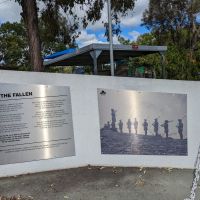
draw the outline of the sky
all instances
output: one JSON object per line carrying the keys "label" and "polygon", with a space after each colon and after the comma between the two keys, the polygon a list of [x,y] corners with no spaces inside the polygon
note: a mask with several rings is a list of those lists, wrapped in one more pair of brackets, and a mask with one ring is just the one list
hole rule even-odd
{"label": "sky", "polygon": [[[128,133],[127,125],[126,124],[129,118],[133,123],[136,117],[139,124],[138,129],[138,134],[144,134],[144,130],[142,124],[146,118],[148,123],[148,135],[155,135],[154,130],[152,124],[157,117],[160,125],[164,123],[164,120],[168,120],[172,122],[169,123],[169,137],[176,138],[180,138],[178,132],[176,125],[178,124],[178,119],[183,119],[184,128],[183,131],[184,138],[188,137],[187,136],[187,95],[183,94],[160,93],[156,93],[132,91],[110,90],[104,89],[102,90],[106,92],[105,96],[100,94],[102,89],[98,89],[98,93],[100,120],[100,127],[103,128],[107,121],[111,121],[111,109],[116,110],[116,120],[118,125],[120,118],[123,122],[124,126],[124,132]],[[165,137],[164,129],[159,125],[159,134]]]}
{"label": "sky", "polygon": [[[121,36],[132,41],[135,41],[138,37],[140,35],[144,33],[149,32],[148,31],[145,27],[141,26],[141,20],[143,13],[146,8],[148,8],[149,2],[149,0],[137,0],[135,6],[134,10],[130,11],[126,17],[121,18]],[[79,46],[80,47],[88,45],[92,43],[102,43],[106,42],[106,38],[104,36],[105,30],[104,26],[101,21],[107,21],[107,6],[105,5],[102,16],[101,20],[100,20],[94,24],[89,24],[89,25],[86,30],[80,30],[81,34],[77,40],[76,41]],[[21,7],[13,0],[0,0],[0,23],[3,23],[7,21],[13,22],[18,21],[21,19],[20,12],[21,14]],[[119,43],[118,38],[114,36],[114,43]],[[80,15],[80,16],[84,13],[77,11]]]}

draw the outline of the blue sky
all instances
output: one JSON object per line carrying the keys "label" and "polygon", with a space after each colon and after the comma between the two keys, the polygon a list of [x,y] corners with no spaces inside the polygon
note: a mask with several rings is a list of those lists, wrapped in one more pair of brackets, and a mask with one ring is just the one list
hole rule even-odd
{"label": "blue sky", "polygon": [[[126,39],[130,39],[131,41],[136,40],[139,35],[145,33],[149,32],[148,31],[144,26],[141,26],[141,21],[143,13],[148,7],[149,3],[149,0],[137,0],[136,3],[134,10],[129,11],[128,15],[125,17],[121,18],[121,31],[122,29],[121,36],[122,36]],[[105,7],[103,11],[102,18],[100,21],[94,24],[90,24],[87,29],[88,30],[82,30],[81,34],[77,41],[79,45],[80,46],[84,46],[91,43],[91,42],[95,43],[96,42],[106,42],[106,38],[104,37],[105,29],[102,23],[100,22],[105,21],[107,21],[107,7],[105,4]],[[118,41],[117,37],[114,37],[114,43],[118,43]]]}
{"label": "blue sky", "polygon": [[[136,40],[139,35],[148,32],[148,31],[145,27],[141,26],[141,21],[142,15],[145,9],[148,8],[149,2],[149,0],[137,0],[136,3],[134,10],[130,11],[126,17],[122,17],[121,20],[121,30],[122,30],[121,34],[124,38],[132,40]],[[102,25],[102,21],[107,21],[107,7],[105,4],[105,7],[103,11],[102,18],[100,21],[94,24],[89,24],[88,28],[86,30],[80,29],[81,34],[77,40],[77,42],[80,47],[83,46],[93,43],[99,43],[106,42],[106,38],[104,37],[105,29],[103,23]],[[20,20],[21,16],[20,17],[21,8],[19,5],[12,0],[4,1],[6,0],[0,0],[0,23],[2,23],[8,21],[12,22]],[[114,37],[114,43],[118,43],[118,41],[117,37]],[[83,11],[79,11],[75,10],[81,15],[79,16],[83,15]]]}

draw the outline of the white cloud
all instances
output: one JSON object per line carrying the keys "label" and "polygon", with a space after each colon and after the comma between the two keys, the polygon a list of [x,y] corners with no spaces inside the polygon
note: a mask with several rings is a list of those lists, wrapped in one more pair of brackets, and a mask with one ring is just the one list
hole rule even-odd
{"label": "white cloud", "polygon": [[146,11],[144,10],[148,8],[149,4],[149,0],[137,0],[135,5],[135,9],[134,7],[133,11],[129,11],[128,15],[125,17],[121,19],[121,24],[123,28],[123,26],[126,27],[132,27],[140,25],[142,23],[141,18],[142,20],[143,12]]}
{"label": "white cloud", "polygon": [[[98,38],[100,41],[104,41],[104,43],[108,43],[107,41],[107,37],[105,37],[105,34],[100,34],[99,33]],[[113,39],[113,43],[116,44],[120,44],[119,39],[118,41],[118,36],[114,35]],[[105,42],[105,41],[106,41],[107,42]]]}
{"label": "white cloud", "polygon": [[[144,11],[148,6],[149,4],[149,0],[137,0],[135,6],[135,7],[131,12],[130,10],[128,14],[126,17],[122,17],[121,20],[121,25],[127,27],[133,27],[138,25],[142,23],[141,22],[142,15]],[[15,21],[19,21],[21,18],[20,14],[21,12],[21,8],[18,3],[17,3],[13,0],[4,2],[1,0],[0,0],[0,3],[2,2],[4,3],[0,4],[0,15],[0,21],[4,22],[7,21],[13,22]],[[102,12],[102,16],[100,20],[94,23],[95,24],[90,23],[88,27],[89,30],[93,30],[95,31],[104,29],[104,26],[102,22],[106,22],[107,20],[107,6],[106,3]],[[78,13],[78,15],[80,18],[84,16],[84,12],[88,8],[85,8],[85,10],[82,10],[78,7],[74,9],[74,12]],[[40,2],[39,7],[42,7],[41,3]]]}
{"label": "white cloud", "polygon": [[[137,0],[135,4],[135,5],[134,9],[128,12],[127,16],[123,17],[121,17],[121,24],[122,28],[128,28],[126,27],[132,28],[141,24],[142,22],[142,20],[143,12],[148,8],[149,4],[149,0]],[[97,31],[105,29],[104,26],[105,25],[101,22],[107,22],[107,5],[105,4],[102,14],[102,16],[100,20],[94,24],[89,24],[88,28],[86,28],[93,31]]]}
{"label": "white cloud", "polygon": [[[142,23],[141,18],[142,20],[143,12],[148,8],[149,2],[149,0],[137,0],[135,6],[135,7],[131,12],[130,10],[128,14],[126,17],[122,17],[121,20],[121,25],[122,29],[130,28],[134,29],[134,27],[138,26]],[[96,31],[105,30],[104,26],[102,22],[103,20],[103,22],[107,21],[107,5],[105,4],[103,11],[102,16],[100,20],[94,24],[89,24],[89,27],[88,25],[87,30]],[[138,37],[139,35],[140,37],[140,33],[136,31],[132,31],[127,34],[131,37],[124,37],[131,40],[132,41],[136,41]],[[106,38],[105,38],[104,34],[102,34],[98,35],[98,39],[94,33],[93,37],[95,37],[94,41],[97,42],[102,42],[102,39],[104,42]],[[115,36],[113,38],[113,43],[115,44],[119,44],[118,38],[119,37]],[[88,38],[88,34],[87,36],[85,35],[86,38]],[[85,43],[88,44],[88,42]],[[83,44],[82,46],[84,46]],[[91,37],[91,34],[90,35]]]}
{"label": "white cloud", "polygon": [[127,34],[131,37],[129,39],[132,41],[136,41],[141,34],[139,32],[135,31],[132,31]]}
{"label": "white cloud", "polygon": [[101,19],[93,24],[91,22],[87,28],[88,29],[94,31],[104,30],[105,29],[104,24],[104,23],[108,21],[107,12],[107,4],[104,5],[104,10],[103,8]]}
{"label": "white cloud", "polygon": [[[20,14],[21,12],[21,6],[13,0],[12,1],[8,1],[0,0],[0,4],[2,2],[0,5],[0,21],[4,22],[7,21],[13,22],[15,21],[19,21],[21,18]],[[121,20],[121,25],[127,27],[132,27],[141,24],[141,21],[142,15],[144,11],[148,6],[149,4],[149,0],[137,0],[135,6],[135,7],[131,12],[130,10],[128,14],[126,17],[122,17]],[[97,22],[93,24],[91,23],[89,24],[88,29],[93,30],[100,30],[104,29],[104,25],[103,25],[102,21],[105,22],[107,21],[107,6],[106,3],[102,12],[102,16],[101,19]],[[78,7],[73,10],[77,13],[78,13],[78,16],[81,17],[83,16],[85,11],[82,10]],[[41,3],[40,2],[39,7],[42,7]],[[85,10],[87,9],[86,7]]]}
{"label": "white cloud", "polygon": [[107,40],[107,38],[106,38],[104,33],[102,33],[98,35],[98,38],[101,40]]}
{"label": "white cloud", "polygon": [[113,44],[120,44],[120,43],[117,36],[115,35],[113,38]]}
{"label": "white cloud", "polygon": [[[84,30],[85,31],[81,31],[81,35],[77,39],[76,41],[79,47],[87,46],[88,45],[94,43],[105,43],[103,44],[109,43],[104,41],[107,41],[105,36],[103,35],[105,34],[99,34],[98,37],[93,33],[88,33],[88,32]],[[115,36],[113,38],[113,43],[116,44],[120,44],[118,40],[118,38],[119,37]]]}
{"label": "white cloud", "polygon": [[[78,42],[79,46],[84,46],[93,43],[101,43],[104,41],[106,41],[104,35],[98,35],[95,32],[101,31],[101,32],[105,30],[104,26],[102,22],[106,22],[107,20],[107,6],[106,3],[102,12],[102,16],[100,20],[94,24],[90,23],[86,31],[83,28],[80,28],[81,34],[79,38],[77,40],[77,44]],[[148,7],[149,1],[150,0],[137,0],[136,3],[134,10],[130,11],[126,17],[122,17],[121,20],[121,24],[122,30],[128,28],[130,28],[134,30],[134,27],[140,25],[143,12]],[[4,22],[8,21],[12,22],[16,21],[20,21],[21,17],[20,15],[21,11],[21,6],[13,0],[11,1],[7,1],[1,4],[0,5],[0,22]],[[129,35],[131,40],[136,40],[139,35],[139,32],[133,31],[132,31],[127,34]],[[81,18],[84,14],[85,10],[84,11],[77,7],[78,8],[74,8],[74,11],[79,14],[77,15]],[[119,43],[118,38],[115,36],[113,39],[114,43],[117,44]],[[93,31],[94,33],[87,34],[89,33],[87,31],[88,30]],[[40,9],[43,6],[39,4]],[[4,1],[5,0],[0,0],[0,3]]]}
{"label": "white cloud", "polygon": [[102,41],[98,40],[97,36],[93,33],[89,34],[87,31],[83,30],[80,35],[79,38],[77,38],[76,42],[78,43],[79,47],[85,46],[93,43],[102,43]]}
{"label": "white cloud", "polygon": [[20,21],[21,17],[20,13],[22,12],[21,6],[13,0],[11,1],[6,1],[0,0],[0,22],[4,22],[8,21],[13,22]]}

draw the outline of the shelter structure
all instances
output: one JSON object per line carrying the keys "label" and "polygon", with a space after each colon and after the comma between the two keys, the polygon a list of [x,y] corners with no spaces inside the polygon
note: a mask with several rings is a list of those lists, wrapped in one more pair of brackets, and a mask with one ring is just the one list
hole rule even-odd
{"label": "shelter structure", "polygon": [[[93,72],[96,76],[98,73],[98,66],[102,65],[103,64],[109,64],[110,62],[110,53],[109,44],[92,44],[81,48],[69,51],[69,53],[64,53],[60,52],[47,57],[44,62],[44,66],[46,67],[51,66],[92,66],[93,68]],[[161,57],[161,61],[162,73],[163,77],[165,77],[165,67],[164,60],[165,62],[165,57],[164,55],[167,50],[167,46],[146,46],[130,45],[126,45],[116,44],[113,46],[114,56],[114,60],[115,62],[120,61],[127,59],[131,57],[137,57],[150,54],[159,53]]]}

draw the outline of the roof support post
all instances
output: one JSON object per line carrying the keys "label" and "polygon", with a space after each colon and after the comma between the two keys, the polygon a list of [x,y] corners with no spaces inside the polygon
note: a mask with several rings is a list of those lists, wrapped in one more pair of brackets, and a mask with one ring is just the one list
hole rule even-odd
{"label": "roof support post", "polygon": [[162,71],[162,78],[165,79],[166,77],[166,68],[165,70],[166,61],[164,52],[159,52],[159,53],[161,57],[161,63],[162,67],[161,65]]}
{"label": "roof support post", "polygon": [[93,60],[93,68],[94,66],[93,71],[94,75],[97,75],[98,73],[98,61],[97,63],[98,58],[100,55],[102,51],[103,50],[93,50],[95,51],[91,51],[90,54]]}

